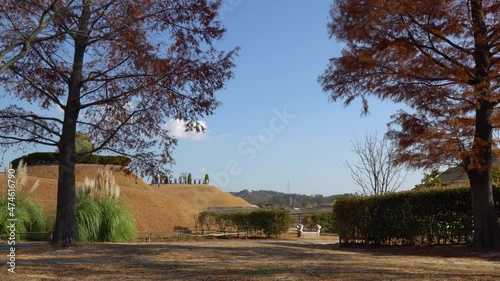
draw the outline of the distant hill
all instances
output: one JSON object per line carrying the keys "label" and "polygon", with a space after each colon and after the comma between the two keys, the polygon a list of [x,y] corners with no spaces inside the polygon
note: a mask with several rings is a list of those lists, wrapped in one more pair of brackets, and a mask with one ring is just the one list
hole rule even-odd
{"label": "distant hill", "polygon": [[313,207],[318,205],[331,204],[334,199],[341,197],[353,195],[352,194],[334,195],[329,196],[317,195],[289,194],[281,192],[266,190],[254,190],[250,191],[246,189],[238,192],[230,192],[235,196],[243,198],[247,202],[262,207],[286,207],[290,206],[290,199],[291,197],[292,207],[303,208]]}

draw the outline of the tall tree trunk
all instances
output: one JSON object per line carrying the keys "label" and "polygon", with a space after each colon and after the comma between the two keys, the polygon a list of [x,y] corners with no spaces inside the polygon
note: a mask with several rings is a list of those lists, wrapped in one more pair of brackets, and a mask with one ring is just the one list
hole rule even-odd
{"label": "tall tree trunk", "polygon": [[471,158],[472,164],[471,168],[467,171],[471,187],[472,197],[472,203],[474,226],[474,234],[473,247],[480,249],[489,249],[500,248],[500,230],[496,213],[495,204],[493,196],[492,181],[493,156],[492,147],[492,132],[493,128],[492,124],[493,106],[484,101],[476,111],[476,122],[475,129],[476,133],[474,141],[473,153]]}
{"label": "tall tree trunk", "polygon": [[475,77],[473,85],[477,101],[476,110],[475,136],[471,154],[472,165],[467,167],[469,180],[471,185],[474,226],[474,237],[473,246],[476,248],[487,249],[500,248],[500,231],[498,221],[496,214],[492,188],[493,140],[492,136],[493,130],[492,116],[495,105],[493,102],[491,88],[491,56],[484,10],[481,0],[471,0],[470,4],[474,36],[474,47]]}
{"label": "tall tree trunk", "polygon": [[500,248],[500,234],[498,220],[495,207],[491,183],[491,172],[484,171],[480,172],[475,170],[468,173],[471,186],[474,227],[474,234],[473,247],[480,249],[496,249]]}
{"label": "tall tree trunk", "polygon": [[81,85],[83,74],[83,65],[85,52],[88,42],[88,35],[90,31],[87,29],[90,13],[90,8],[85,0],[84,1],[77,34],[74,37],[75,44],[74,48],[74,58],[72,71],[68,86],[68,97],[65,109],[62,134],[58,145],[60,150],[59,163],[58,188],[56,223],[51,243],[55,245],[70,246],[79,241],[78,237],[76,213],[75,169],[77,158],[77,154],[75,148],[75,143],[78,117],[81,105],[80,101]]}
{"label": "tall tree trunk", "polygon": [[78,237],[76,213],[75,169],[76,159],[75,143],[76,129],[76,122],[65,116],[69,114],[65,114],[64,122],[61,139],[59,145],[60,154],[59,159],[58,191],[57,202],[56,223],[51,243],[54,245],[65,246],[70,246],[79,241]]}

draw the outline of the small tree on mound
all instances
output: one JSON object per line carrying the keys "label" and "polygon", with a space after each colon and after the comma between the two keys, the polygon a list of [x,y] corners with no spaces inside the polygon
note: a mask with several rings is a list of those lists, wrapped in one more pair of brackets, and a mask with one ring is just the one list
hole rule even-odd
{"label": "small tree on mound", "polygon": [[[94,145],[90,136],[82,132],[76,132],[75,141],[75,150],[79,155],[83,155],[89,153],[91,153],[94,149]],[[58,154],[60,152],[58,148],[57,147],[56,151]]]}
{"label": "small tree on mound", "polygon": [[445,182],[439,177],[440,173],[438,170],[433,170],[429,173],[424,173],[424,177],[421,181],[421,184],[415,186],[415,189],[430,188],[436,187],[437,188],[446,186],[449,185]]}
{"label": "small tree on mound", "polygon": [[204,183],[205,184],[209,184],[209,178],[208,174],[205,174]]}
{"label": "small tree on mound", "polygon": [[192,177],[191,173],[189,173],[187,178],[187,182],[188,184],[192,184]]}
{"label": "small tree on mound", "polygon": [[82,132],[77,132],[76,135],[75,144],[75,148],[76,152],[80,154],[83,153],[88,153],[93,151],[94,150],[94,146],[90,136]]}

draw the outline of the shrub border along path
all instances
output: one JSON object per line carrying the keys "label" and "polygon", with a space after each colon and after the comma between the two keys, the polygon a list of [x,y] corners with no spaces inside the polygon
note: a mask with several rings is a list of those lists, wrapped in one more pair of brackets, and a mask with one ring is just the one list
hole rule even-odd
{"label": "shrub border along path", "polygon": [[339,248],[337,243],[326,237],[316,240],[291,239],[284,240],[268,239],[256,240],[221,240],[198,242],[148,243],[115,244],[111,243],[87,244],[71,248],[53,248],[49,246],[26,248],[19,251],[17,273],[7,275],[5,266],[1,267],[2,280],[106,280],[282,280],[482,280],[500,280],[500,252],[473,252],[471,248],[466,246],[426,247],[390,247],[377,249]]}

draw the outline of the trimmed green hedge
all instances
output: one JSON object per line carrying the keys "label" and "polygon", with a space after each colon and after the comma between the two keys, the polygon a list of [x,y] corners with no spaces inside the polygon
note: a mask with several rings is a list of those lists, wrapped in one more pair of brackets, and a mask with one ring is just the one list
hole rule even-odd
{"label": "trimmed green hedge", "polygon": [[[339,236],[356,236],[373,237],[376,242],[383,244],[433,244],[456,243],[470,243],[473,238],[473,223],[470,188],[439,188],[393,193],[380,196],[360,197],[348,197],[335,200],[333,210]],[[500,187],[494,187],[494,197],[498,214],[500,214]]]}
{"label": "trimmed green hedge", "polygon": [[[59,154],[58,152],[36,152],[21,157],[13,160],[11,163],[16,168],[21,159],[29,166],[44,164],[58,164]],[[77,163],[82,164],[91,164],[114,165],[126,166],[132,161],[128,158],[123,156],[105,156],[89,154],[81,157],[78,159]]]}
{"label": "trimmed green hedge", "polygon": [[229,212],[225,213],[211,212],[201,212],[198,221],[198,226],[202,231],[202,233],[219,232],[245,232],[249,235],[254,235],[265,234],[266,237],[278,236],[287,232],[291,221],[289,210],[271,209],[262,209],[249,212]]}
{"label": "trimmed green hedge", "polygon": [[309,218],[311,224],[314,225],[320,225],[321,227],[321,232],[326,233],[336,233],[337,231],[336,221],[334,217],[334,214],[330,211],[324,211],[320,212],[317,212],[312,214]]}

